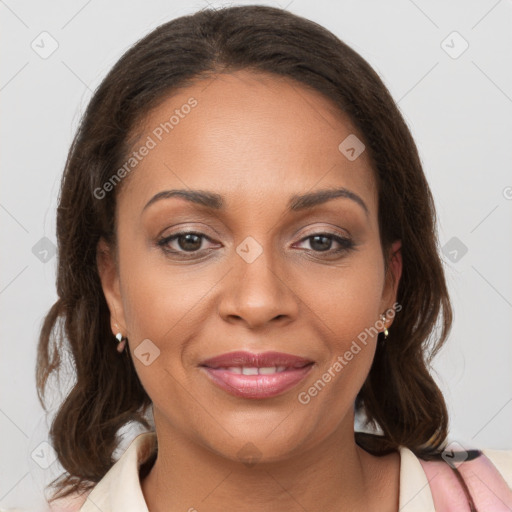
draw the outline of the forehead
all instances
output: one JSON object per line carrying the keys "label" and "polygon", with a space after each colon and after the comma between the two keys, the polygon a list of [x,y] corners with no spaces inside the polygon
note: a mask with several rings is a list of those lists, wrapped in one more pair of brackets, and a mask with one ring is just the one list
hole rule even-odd
{"label": "forehead", "polygon": [[140,208],[155,194],[169,188],[214,190],[227,198],[226,207],[239,208],[253,201],[260,202],[265,199],[276,199],[302,193],[318,188],[345,187],[364,197],[370,210],[375,210],[376,190],[370,158],[365,150],[354,160],[349,160],[339,147],[348,137],[362,138],[346,115],[342,114],[331,101],[321,94],[290,79],[269,74],[244,70],[228,74],[221,74],[201,80],[168,96],[145,117],[138,132],[139,137],[131,150],[138,152],[136,167],[123,187],[121,195],[129,195],[131,204]]}

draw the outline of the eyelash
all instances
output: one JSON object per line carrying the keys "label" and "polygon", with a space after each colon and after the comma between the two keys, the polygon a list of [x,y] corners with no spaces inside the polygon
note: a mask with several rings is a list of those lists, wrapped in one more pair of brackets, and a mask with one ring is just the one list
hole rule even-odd
{"label": "eyelash", "polygon": [[[328,238],[337,242],[341,247],[335,250],[329,249],[325,251],[317,251],[310,249],[313,252],[320,255],[335,255],[343,253],[347,253],[355,249],[356,244],[351,239],[340,236],[333,233],[325,232],[319,232],[308,235],[298,242],[302,242],[320,236]],[[193,231],[182,231],[163,238],[157,241],[157,245],[167,254],[180,255],[180,257],[189,258],[195,258],[193,257],[204,250],[189,251],[170,249],[168,246],[171,242],[185,235],[195,235],[203,239],[212,241],[208,236],[202,233]]]}

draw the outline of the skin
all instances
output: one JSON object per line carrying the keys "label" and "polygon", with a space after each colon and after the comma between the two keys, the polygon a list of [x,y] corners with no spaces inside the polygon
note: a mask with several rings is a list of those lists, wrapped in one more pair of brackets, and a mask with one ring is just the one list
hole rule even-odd
{"label": "skin", "polygon": [[[141,485],[150,512],[196,510],[227,512],[249,508],[251,512],[331,510],[397,511],[399,492],[399,453],[377,458],[355,445],[353,403],[369,372],[377,340],[370,337],[366,346],[306,405],[299,402],[297,393],[305,391],[327,371],[364,329],[372,326],[395,302],[402,266],[399,241],[392,245],[387,275],[378,227],[378,195],[367,150],[351,162],[337,149],[341,141],[358,131],[323,95],[283,78],[243,70],[198,83],[171,95],[147,116],[141,141],[193,96],[199,102],[138,165],[118,190],[117,217],[117,250],[112,250],[102,239],[98,246],[98,265],[103,288],[111,313],[113,334],[120,330],[129,339],[128,346],[141,382],[152,400],[159,450],[155,464]],[[304,381],[278,397],[254,400],[234,397],[214,385],[198,366],[203,360],[233,350],[260,352],[272,350],[303,356],[316,362]],[[336,198],[305,211],[291,212],[286,207],[290,196],[327,188],[347,188],[363,200],[369,212],[347,197]],[[159,200],[143,209],[155,194],[170,189],[203,189],[223,195],[224,211],[213,211],[178,197]],[[207,238],[194,240],[196,252],[186,252],[186,239],[170,241],[167,246],[190,258],[164,252],[158,241],[182,230],[204,233]],[[333,239],[327,252],[309,236],[326,233],[351,238],[356,248],[335,254],[340,245]],[[264,252],[250,264],[235,251],[247,236],[253,237]],[[147,338],[161,353],[148,367],[133,352]],[[260,458],[255,465],[245,464],[238,452],[250,442]]]}

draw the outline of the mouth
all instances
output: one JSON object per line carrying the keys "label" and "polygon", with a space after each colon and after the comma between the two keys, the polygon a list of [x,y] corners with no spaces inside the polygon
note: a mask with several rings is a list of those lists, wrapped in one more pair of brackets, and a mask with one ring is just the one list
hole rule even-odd
{"label": "mouth", "polygon": [[242,351],[224,354],[205,360],[199,367],[207,374],[211,382],[230,394],[238,397],[254,399],[270,398],[282,394],[295,386],[307,376],[315,362],[311,360],[289,354],[274,352],[267,352],[258,354]]}

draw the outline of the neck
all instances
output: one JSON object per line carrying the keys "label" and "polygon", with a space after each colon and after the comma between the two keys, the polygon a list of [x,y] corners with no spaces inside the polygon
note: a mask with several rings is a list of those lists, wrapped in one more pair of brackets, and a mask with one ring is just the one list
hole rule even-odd
{"label": "neck", "polygon": [[[234,460],[208,449],[164,424],[157,425],[158,455],[153,467],[141,485],[148,508],[151,512],[164,512],[193,511],[225,512],[243,510],[249,505],[251,512],[266,512],[270,510],[327,510],[372,510],[381,489],[375,489],[382,480],[380,461],[363,450],[354,442],[353,417],[343,422],[338,430],[319,443],[289,457],[276,460],[261,459],[253,462]],[[391,500],[398,505],[396,492]]]}

